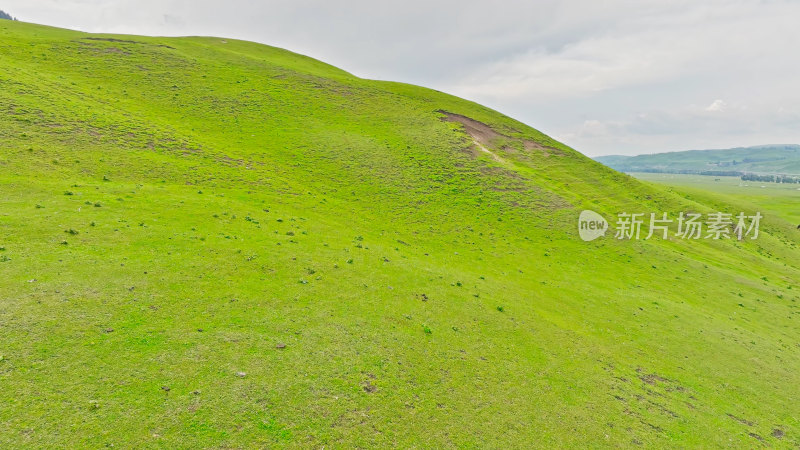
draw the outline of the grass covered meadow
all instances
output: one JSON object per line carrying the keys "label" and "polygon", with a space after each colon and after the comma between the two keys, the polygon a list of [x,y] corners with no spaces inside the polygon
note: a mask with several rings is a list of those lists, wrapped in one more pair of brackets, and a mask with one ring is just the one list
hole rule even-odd
{"label": "grass covered meadow", "polygon": [[[422,87],[361,79],[326,64],[280,49],[222,38],[163,38],[97,35],[0,20],[0,422],[2,447],[250,448],[255,447],[547,447],[602,446],[796,448],[800,443],[800,407],[795,398],[800,379],[800,271],[795,197],[723,195],[645,183],[606,168],[525,125],[482,106]],[[766,215],[759,240],[579,240],[577,225],[579,211],[592,208],[609,218],[621,212],[755,212],[760,207]]]}

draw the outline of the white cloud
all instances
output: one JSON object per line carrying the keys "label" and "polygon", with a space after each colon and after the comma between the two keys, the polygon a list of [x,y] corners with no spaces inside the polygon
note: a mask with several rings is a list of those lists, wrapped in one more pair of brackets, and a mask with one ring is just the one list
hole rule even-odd
{"label": "white cloud", "polygon": [[[800,111],[782,108],[774,109],[769,103],[750,107],[743,105],[733,105],[721,106],[722,101],[716,100],[708,107],[690,105],[677,110],[656,110],[635,114],[625,118],[612,120],[588,119],[569,130],[560,137],[578,147],[595,145],[609,149],[604,154],[641,154],[654,147],[667,149],[691,149],[722,148],[753,145],[797,143],[795,130],[800,129]],[[693,136],[692,141],[687,143],[685,136]]]}
{"label": "white cloud", "polygon": [[706,111],[713,112],[722,112],[726,110],[727,108],[727,103],[721,99],[717,99],[706,108]]}

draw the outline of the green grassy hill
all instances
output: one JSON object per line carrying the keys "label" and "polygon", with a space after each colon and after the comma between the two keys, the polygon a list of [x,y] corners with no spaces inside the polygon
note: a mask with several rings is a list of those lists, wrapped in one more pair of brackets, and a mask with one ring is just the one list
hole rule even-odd
{"label": "green grassy hill", "polygon": [[766,145],[720,150],[696,150],[632,156],[623,156],[617,155],[597,157],[596,160],[619,171],[628,172],[650,172],[696,174],[707,172],[735,172],[750,173],[762,175],[800,175],[800,145]]}
{"label": "green grassy hill", "polygon": [[578,212],[589,208],[610,217],[620,212],[743,211],[722,200],[681,195],[610,170],[523,124],[477,104],[421,87],[360,79],[334,67],[276,48],[222,38],[164,38],[94,35],[15,22],[0,22],[0,435],[2,447],[388,447],[547,447],[560,446],[797,447],[800,443],[800,412],[795,393],[800,380],[800,269],[795,226],[779,217],[767,217],[757,241],[580,241],[577,230]]}

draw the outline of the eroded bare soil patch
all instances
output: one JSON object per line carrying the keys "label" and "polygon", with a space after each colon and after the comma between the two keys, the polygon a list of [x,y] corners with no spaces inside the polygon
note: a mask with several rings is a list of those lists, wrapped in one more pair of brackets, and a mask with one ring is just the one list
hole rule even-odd
{"label": "eroded bare soil patch", "polygon": [[504,158],[493,150],[498,148],[502,149],[504,153],[517,156],[526,156],[513,147],[508,144],[515,141],[522,144],[521,146],[526,152],[537,151],[543,156],[558,155],[563,155],[562,151],[553,147],[545,146],[532,140],[516,138],[500,133],[487,124],[465,116],[441,110],[439,112],[445,116],[442,120],[461,124],[466,132],[473,140],[476,148],[480,151],[491,155],[493,159],[499,162],[505,162]]}

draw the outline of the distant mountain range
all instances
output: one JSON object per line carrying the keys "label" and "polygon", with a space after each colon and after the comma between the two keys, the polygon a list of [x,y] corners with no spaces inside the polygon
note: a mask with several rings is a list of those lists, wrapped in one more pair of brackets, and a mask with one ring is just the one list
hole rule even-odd
{"label": "distant mountain range", "polygon": [[7,13],[1,10],[0,11],[0,19],[13,20],[17,20]]}
{"label": "distant mountain range", "polygon": [[800,145],[765,145],[759,146],[712,150],[695,150],[631,156],[614,155],[597,157],[593,159],[619,171],[630,172],[681,173],[689,174],[732,175],[754,174],[761,175],[800,175]]}

